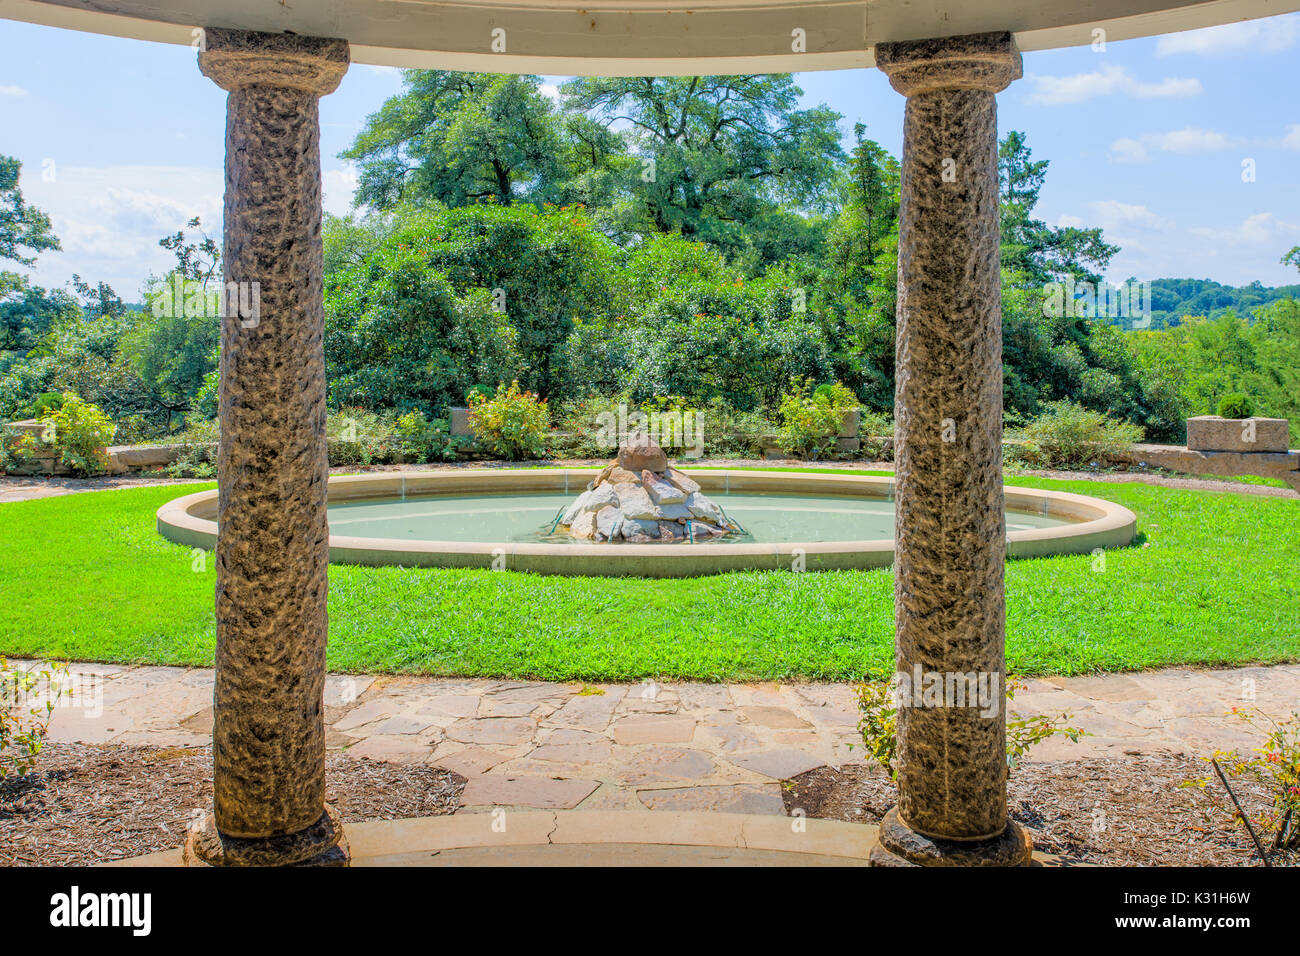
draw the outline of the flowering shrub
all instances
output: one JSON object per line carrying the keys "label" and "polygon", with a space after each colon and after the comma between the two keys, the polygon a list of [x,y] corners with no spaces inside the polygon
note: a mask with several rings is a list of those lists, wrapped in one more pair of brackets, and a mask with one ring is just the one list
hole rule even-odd
{"label": "flowering shrub", "polygon": [[510,386],[500,385],[494,398],[488,400],[479,392],[469,394],[469,420],[477,441],[488,454],[513,460],[539,457],[544,453],[548,423],[548,405],[531,392],[521,390],[517,379]]}
{"label": "flowering shrub", "polygon": [[[1218,801],[1219,808],[1247,827],[1253,823],[1261,831],[1270,858],[1300,854],[1300,713],[1293,712],[1287,719],[1276,721],[1256,708],[1253,713],[1233,707],[1231,711],[1256,730],[1265,734],[1264,743],[1246,755],[1236,751],[1217,751],[1208,760],[1215,762],[1225,776],[1252,785],[1266,794],[1271,802],[1270,808],[1249,821],[1235,804],[1235,799]],[[1211,777],[1205,777],[1189,783],[1202,789],[1211,784]]]}
{"label": "flowering shrub", "polygon": [[70,392],[62,393],[60,403],[45,402],[43,406],[46,410],[40,420],[47,425],[47,432],[39,438],[29,434],[7,442],[4,467],[29,461],[52,448],[61,462],[78,474],[93,475],[106,471],[108,464],[107,447],[114,439],[116,427],[101,409]]}

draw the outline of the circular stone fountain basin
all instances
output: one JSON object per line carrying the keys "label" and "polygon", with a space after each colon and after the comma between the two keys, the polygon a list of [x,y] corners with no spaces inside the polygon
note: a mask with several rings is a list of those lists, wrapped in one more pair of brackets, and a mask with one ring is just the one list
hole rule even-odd
{"label": "circular stone fountain basin", "polygon": [[[493,568],[566,575],[681,577],[738,570],[861,569],[889,566],[893,560],[893,478],[731,470],[692,470],[691,476],[745,531],[744,535],[694,543],[592,543],[561,540],[549,533],[557,515],[597,473],[598,469],[475,469],[468,470],[389,472],[358,476],[336,476],[329,479],[330,561],[339,564]],[[1097,498],[1059,492],[1006,487],[1007,555],[1021,557],[1084,553],[1131,543],[1137,520],[1130,510]],[[217,490],[183,496],[163,506],[157,513],[158,531],[171,542],[210,549],[216,544]]]}

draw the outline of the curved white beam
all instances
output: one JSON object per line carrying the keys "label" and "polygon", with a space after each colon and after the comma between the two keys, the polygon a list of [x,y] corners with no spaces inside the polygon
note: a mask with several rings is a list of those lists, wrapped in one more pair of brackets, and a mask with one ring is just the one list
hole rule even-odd
{"label": "curved white beam", "polygon": [[[295,0],[291,5],[258,0],[0,0],[0,17],[117,36],[182,44],[194,42],[194,28],[210,26],[344,38],[351,42],[353,62],[395,66],[570,75],[675,75],[803,71],[873,66],[875,43],[1003,30],[1012,30],[1022,51],[1090,44],[1097,28],[1111,41],[1187,30],[1300,11],[1300,0],[885,0],[695,0],[685,7],[649,0],[512,0]],[[797,31],[803,31],[803,51],[797,51]]]}

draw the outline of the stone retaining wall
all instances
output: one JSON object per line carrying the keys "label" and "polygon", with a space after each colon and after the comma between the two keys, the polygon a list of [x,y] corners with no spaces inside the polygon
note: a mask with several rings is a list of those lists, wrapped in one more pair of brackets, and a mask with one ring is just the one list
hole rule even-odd
{"label": "stone retaining wall", "polygon": [[1188,447],[1147,444],[1135,444],[1128,451],[1114,456],[1118,462],[1161,468],[1180,473],[1196,475],[1255,476],[1281,479],[1300,493],[1300,451],[1266,452],[1200,451]]}

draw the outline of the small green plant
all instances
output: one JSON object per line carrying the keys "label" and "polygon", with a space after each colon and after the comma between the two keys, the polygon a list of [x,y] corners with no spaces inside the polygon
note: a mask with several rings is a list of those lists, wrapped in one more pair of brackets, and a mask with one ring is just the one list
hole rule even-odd
{"label": "small green plant", "polygon": [[788,453],[815,460],[836,446],[845,411],[860,404],[851,390],[841,384],[823,385],[810,392],[810,380],[792,380],[790,391],[783,395],[778,410],[781,421],[778,437],[780,447]]}
{"label": "small green plant", "polygon": [[33,419],[40,420],[63,406],[63,394],[59,392],[46,392],[40,394],[32,405],[31,415]]}
{"label": "small green plant", "polygon": [[[1217,751],[1207,759],[1214,767],[1219,780],[1207,776],[1183,784],[1217,792],[1216,782],[1222,783],[1228,799],[1216,798],[1216,807],[1247,829],[1265,863],[1278,861],[1300,862],[1300,713],[1292,712],[1288,718],[1278,721],[1256,708],[1249,710],[1233,707],[1231,711],[1264,737],[1264,743],[1247,754],[1236,751]],[[1251,819],[1241,806],[1229,778],[1254,787],[1268,795],[1271,806]]]}
{"label": "small green plant", "polygon": [[1144,432],[1140,426],[1113,418],[1068,401],[1046,403],[1045,411],[1024,427],[1023,434],[1026,440],[1017,453],[1028,464],[1039,467],[1080,467],[1112,459],[1143,438]]}
{"label": "small green plant", "polygon": [[180,446],[177,456],[163,470],[169,477],[184,478],[211,478],[216,476],[216,466],[219,437],[219,424],[217,420],[192,419],[187,424],[186,428],[172,438],[173,443]]}
{"label": "small green plant", "polygon": [[1250,400],[1246,395],[1238,393],[1230,393],[1224,395],[1217,404],[1217,416],[1228,419],[1244,419],[1252,417],[1254,413],[1253,406]]}
{"label": "small green plant", "polygon": [[456,454],[456,444],[451,440],[447,419],[428,420],[420,410],[413,410],[398,417],[394,425],[398,449],[404,461],[424,463],[453,459]]}
{"label": "small green plant", "polygon": [[54,447],[62,463],[78,474],[93,475],[106,471],[108,466],[107,448],[114,439],[116,427],[107,414],[95,405],[81,399],[73,393],[65,392],[60,407],[48,413],[41,420],[53,425]]}
{"label": "small green plant", "polygon": [[492,386],[481,384],[477,384],[468,389],[466,398],[467,404],[472,403],[473,400],[472,396],[477,395],[486,401],[490,401],[495,397],[496,391]]}
{"label": "small green plant", "polygon": [[863,409],[859,424],[859,438],[861,442],[861,453],[863,457],[881,460],[893,460],[894,436],[894,421],[889,415],[870,411]]}
{"label": "small green plant", "polygon": [[66,669],[67,664],[49,663],[36,669],[14,668],[5,657],[0,656],[0,780],[10,776],[24,776],[34,768],[48,732],[49,722],[60,692],[58,674]]}
{"label": "small green plant", "polygon": [[530,392],[521,390],[517,380],[507,386],[501,384],[492,400],[485,399],[481,393],[472,392],[469,396],[469,420],[478,444],[489,454],[511,460],[540,457],[545,450],[548,415],[547,403]]}
{"label": "small green plant", "polygon": [[7,474],[23,468],[32,462],[42,447],[42,443],[32,435],[21,433],[6,425],[0,433],[0,474]]}
{"label": "small green plant", "polygon": [[[899,706],[895,685],[892,681],[860,684],[857,689],[860,718],[858,728],[863,739],[867,755],[882,766],[892,778],[897,779],[897,721]],[[1009,770],[1013,770],[1032,747],[1056,734],[1076,742],[1086,731],[1066,725],[1071,715],[1064,712],[1054,717],[1047,715],[1023,716],[1008,709],[1006,723],[1006,757]],[[1026,685],[1009,676],[1006,681],[1005,698],[1013,701],[1016,690],[1024,690]]]}
{"label": "small green plant", "polygon": [[399,453],[400,439],[392,422],[377,414],[358,407],[346,407],[328,415],[326,429],[330,466],[358,465],[367,466],[372,464],[393,462]]}

